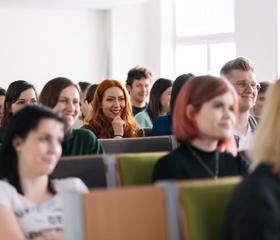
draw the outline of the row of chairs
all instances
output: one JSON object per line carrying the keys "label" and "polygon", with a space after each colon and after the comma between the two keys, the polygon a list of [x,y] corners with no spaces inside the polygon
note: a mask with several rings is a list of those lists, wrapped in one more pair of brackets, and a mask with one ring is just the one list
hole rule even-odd
{"label": "row of chairs", "polygon": [[81,195],[73,192],[66,192],[62,195],[65,208],[65,240],[107,240],[111,239],[118,240],[143,240],[180,240],[184,239],[193,240],[207,240],[212,239],[219,240],[223,239],[223,227],[226,208],[230,198],[232,191],[236,184],[240,182],[241,178],[237,177],[232,177],[217,180],[197,180],[177,182],[163,182],[156,185],[146,185],[112,189],[93,189],[89,193]]}
{"label": "row of chairs", "polygon": [[83,180],[84,183],[90,188],[102,188],[106,187],[113,188],[119,186],[127,186],[144,184],[148,184],[152,183],[152,174],[155,163],[162,157],[169,152],[148,152],[146,153],[134,153],[116,154],[94,155],[73,156],[67,157],[63,157],[58,163],[51,176],[51,177],[56,178],[77,177]]}
{"label": "row of chairs", "polygon": [[131,138],[115,139],[99,139],[100,142],[106,154],[115,153],[126,153],[147,152],[170,151],[176,150],[177,146],[177,142],[175,139],[174,135],[168,135],[168,136],[146,137]]}

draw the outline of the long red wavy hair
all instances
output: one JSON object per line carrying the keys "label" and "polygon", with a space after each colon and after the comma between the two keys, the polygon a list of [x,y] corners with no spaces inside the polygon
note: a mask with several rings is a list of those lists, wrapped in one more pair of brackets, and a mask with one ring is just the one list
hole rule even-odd
{"label": "long red wavy hair", "polygon": [[124,137],[136,137],[139,130],[135,121],[132,115],[132,109],[128,93],[124,87],[121,82],[111,79],[106,79],[99,84],[94,95],[92,103],[92,107],[93,109],[91,113],[86,117],[85,122],[88,121],[88,125],[94,130],[94,132],[98,138],[111,138],[113,135],[113,130],[111,122],[105,118],[101,107],[102,105],[102,101],[104,96],[104,92],[108,89],[112,87],[119,87],[123,92],[125,100],[125,106],[122,113],[121,117],[126,124],[126,127],[124,131]]}

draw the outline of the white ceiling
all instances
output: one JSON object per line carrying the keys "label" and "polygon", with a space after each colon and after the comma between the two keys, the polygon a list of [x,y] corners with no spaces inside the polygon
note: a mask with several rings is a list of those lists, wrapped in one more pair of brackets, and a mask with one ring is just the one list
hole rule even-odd
{"label": "white ceiling", "polygon": [[149,0],[0,0],[0,8],[37,8],[66,9],[86,9],[105,10],[128,5],[140,3],[144,2]]}

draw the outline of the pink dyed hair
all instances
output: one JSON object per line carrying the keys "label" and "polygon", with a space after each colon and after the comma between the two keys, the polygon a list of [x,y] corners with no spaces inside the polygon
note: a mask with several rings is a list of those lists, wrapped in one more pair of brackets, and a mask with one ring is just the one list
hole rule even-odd
{"label": "pink dyed hair", "polygon": [[[176,136],[177,141],[181,143],[184,142],[189,142],[194,139],[200,137],[194,120],[196,115],[199,111],[202,105],[206,102],[218,96],[230,91],[232,93],[234,101],[234,114],[237,119],[238,111],[238,97],[236,92],[234,88],[227,80],[215,77],[209,75],[194,77],[187,81],[186,83],[180,91],[178,96],[176,100],[172,118],[172,124],[173,132]],[[218,148],[220,152],[226,151],[230,153],[235,156],[237,154],[235,138],[233,132],[232,132],[229,138],[219,141]],[[195,108],[191,115],[191,120],[186,115],[186,108],[189,104],[193,105]]]}

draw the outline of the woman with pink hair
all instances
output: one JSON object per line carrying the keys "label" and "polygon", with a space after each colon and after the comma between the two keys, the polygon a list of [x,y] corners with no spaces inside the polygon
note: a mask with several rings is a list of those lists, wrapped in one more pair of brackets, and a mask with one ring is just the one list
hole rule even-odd
{"label": "woman with pink hair", "polygon": [[156,164],[153,176],[153,181],[164,179],[171,179],[218,178],[223,176],[242,175],[246,174],[248,166],[246,159],[242,159],[237,153],[236,144],[233,131],[237,116],[238,110],[238,100],[237,95],[233,87],[227,80],[207,75],[208,76],[200,76],[192,78],[183,86],[176,100],[174,111],[172,117],[172,128],[180,147],[159,160]]}

